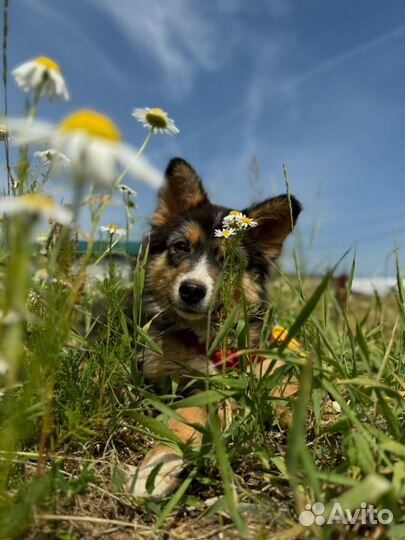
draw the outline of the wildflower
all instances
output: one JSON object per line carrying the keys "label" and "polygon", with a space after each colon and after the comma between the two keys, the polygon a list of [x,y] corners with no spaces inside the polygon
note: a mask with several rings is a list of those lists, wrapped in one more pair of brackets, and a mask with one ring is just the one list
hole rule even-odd
{"label": "wildflower", "polygon": [[33,280],[38,283],[43,284],[48,281],[54,284],[58,284],[60,285],[67,286],[68,288],[69,284],[66,281],[59,279],[55,277],[51,277],[47,269],[46,268],[42,268],[38,270],[37,270],[34,275]]}
{"label": "wildflower", "polygon": [[47,57],[38,57],[30,61],[24,63],[11,72],[14,77],[18,86],[25,92],[32,90],[39,92],[39,97],[46,95],[51,99],[62,97],[66,100],[69,100],[69,94],[63,77],[61,73],[60,66],[53,60]]}
{"label": "wildflower", "polygon": [[33,278],[35,282],[40,282],[47,281],[49,278],[49,273],[47,269],[46,268],[42,268],[38,270],[35,273]]}
{"label": "wildflower", "polygon": [[241,227],[246,229],[247,228],[253,228],[257,226],[258,224],[257,222],[246,216],[242,216],[239,220],[238,222]]}
{"label": "wildflower", "polygon": [[128,186],[124,184],[120,184],[119,188],[123,194],[129,196],[127,197],[135,196],[133,197],[137,196],[137,192]]}
{"label": "wildflower", "polygon": [[176,126],[174,120],[170,118],[166,112],[159,108],[135,108],[132,114],[137,120],[143,124],[143,126],[150,129],[154,132],[163,133],[171,135],[176,135],[179,133],[179,129]]}
{"label": "wildflower", "polygon": [[111,237],[115,235],[116,236],[121,237],[126,235],[126,231],[123,229],[115,225],[109,225],[105,226],[101,226],[100,229],[103,232],[107,232],[109,233]]}
{"label": "wildflower", "polygon": [[8,129],[6,125],[4,124],[0,124],[0,141],[6,141],[8,138]]}
{"label": "wildflower", "polygon": [[34,152],[34,157],[38,158],[41,163],[45,165],[53,165],[65,167],[69,165],[70,159],[64,154],[54,149],[50,148],[46,150]]}
{"label": "wildflower", "polygon": [[226,239],[236,234],[234,230],[232,229],[216,229],[214,235],[215,237],[220,238],[224,238]]}
{"label": "wildflower", "polygon": [[21,196],[0,198],[0,213],[4,213],[8,216],[17,215],[28,215],[36,219],[41,218],[55,221],[63,225],[67,225],[72,220],[72,212],[56,203],[51,197],[46,195],[27,194]]}
{"label": "wildflower", "polygon": [[9,125],[18,135],[17,139],[20,144],[41,144],[48,143],[59,152],[63,152],[70,160],[70,170],[75,181],[80,182],[87,179],[101,186],[111,185],[115,179],[118,164],[125,167],[130,173],[141,181],[154,187],[159,187],[162,179],[160,173],[143,156],[139,156],[136,150],[122,142],[121,134],[114,122],[107,116],[90,109],[83,109],[69,115],[57,125],[38,121],[34,121],[28,126],[26,122],[19,120],[10,120]]}
{"label": "wildflower", "polygon": [[239,228],[246,229],[250,227],[252,228],[257,226],[257,222],[246,216],[241,212],[233,210],[223,220],[223,227],[226,228],[233,227],[239,229]]}
{"label": "wildflower", "polygon": [[36,238],[36,242],[39,244],[43,244],[47,242],[48,238],[48,235],[45,233],[39,233]]}
{"label": "wildflower", "polygon": [[[271,339],[272,343],[277,343],[275,344],[280,345],[286,341],[288,336],[288,330],[280,326],[275,326],[272,330],[271,335]],[[289,342],[287,346],[288,349],[298,352],[300,357],[304,358],[308,355],[302,350],[300,343],[293,337]]]}

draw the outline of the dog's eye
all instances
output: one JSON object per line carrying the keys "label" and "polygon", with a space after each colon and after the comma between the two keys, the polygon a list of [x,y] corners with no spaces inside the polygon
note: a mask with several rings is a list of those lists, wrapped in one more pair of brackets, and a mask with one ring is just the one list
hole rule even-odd
{"label": "dog's eye", "polygon": [[181,253],[185,253],[189,251],[189,246],[187,242],[182,240],[180,240],[173,243],[172,246],[176,251]]}

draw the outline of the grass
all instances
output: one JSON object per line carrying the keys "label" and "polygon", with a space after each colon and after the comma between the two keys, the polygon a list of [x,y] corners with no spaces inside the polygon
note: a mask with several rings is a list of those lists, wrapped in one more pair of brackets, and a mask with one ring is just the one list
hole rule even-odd
{"label": "grass", "polygon": [[[301,275],[299,280],[280,274],[271,282],[272,314],[297,337],[309,355],[305,359],[286,349],[271,349],[268,354],[285,358],[288,365],[258,381],[240,369],[210,378],[203,394],[188,398],[189,404],[206,403],[210,408],[210,420],[201,450],[184,449],[191,463],[176,494],[162,503],[131,500],[122,489],[124,465],[138,463],[155,440],[173,440],[161,419],[177,413],[176,380],[165,395],[156,395],[142,379],[134,350],[153,346],[145,327],[134,326],[122,307],[131,291],[125,289],[113,263],[103,283],[87,288],[80,305],[90,329],[100,295],[106,299],[107,317],[95,340],[77,335],[66,323],[64,313],[75,275],[65,271],[64,280],[28,284],[30,318],[18,335],[21,342],[20,366],[13,386],[4,386],[1,402],[1,446],[0,538],[79,538],[103,535],[113,538],[146,538],[170,533],[170,538],[219,538],[222,529],[226,538],[352,538],[369,536],[373,538],[403,538],[405,534],[404,400],[399,392],[404,390],[404,299],[402,290],[383,299],[352,296],[349,291],[345,306],[338,304],[329,274],[322,281]],[[391,525],[343,526],[339,524],[308,528],[300,525],[297,518],[308,502],[322,502],[329,512],[334,501],[341,501],[345,508],[355,510],[362,502],[391,510],[395,518]],[[299,395],[282,401],[271,394],[287,371],[301,379]],[[228,398],[237,405],[225,434],[221,433],[215,410]],[[140,257],[133,276],[135,290],[142,290],[145,260]],[[288,429],[275,413],[281,404],[293,413]],[[20,322],[9,323],[5,337]],[[137,295],[135,321],[141,306]],[[2,267],[7,268],[6,255]]]}
{"label": "grass", "polygon": [[[397,291],[384,298],[352,296],[349,288],[356,269],[353,261],[347,296],[338,300],[332,282],[332,271],[319,280],[302,273],[296,256],[297,273],[293,277],[275,269],[270,287],[272,304],[265,316],[260,354],[286,361],[285,365],[257,380],[243,368],[203,379],[205,390],[180,402],[177,380],[168,381],[166,392],[158,394],[143,380],[139,359],[145,347],[161,352],[148,333],[153,321],[142,322],[142,297],[148,253],[144,251],[132,265],[129,288],[111,256],[113,250],[125,254],[111,234],[102,254],[95,252],[97,230],[104,211],[126,173],[114,183],[109,197],[97,197],[90,188],[88,203],[92,227],[83,256],[78,258],[79,241],[76,232],[53,223],[42,246],[33,241],[42,212],[2,216],[0,229],[0,539],[71,540],[106,537],[115,540],[157,538],[183,539],[234,538],[291,540],[297,538],[347,539],[362,538],[405,538],[405,453],[404,402],[405,293],[399,264]],[[164,424],[168,417],[178,417],[177,410],[183,405],[207,405],[209,417],[201,449],[180,446],[189,464],[174,495],[161,502],[133,500],[123,488],[126,467],[138,465],[156,440],[179,446],[179,442]],[[8,187],[13,196],[47,192],[50,168],[43,170],[31,160],[31,150],[24,146],[14,167],[5,135]],[[393,513],[391,523],[315,524],[306,528],[297,517],[314,502],[324,504],[326,519],[332,515],[337,502],[353,514],[365,504]],[[243,305],[232,308],[206,346],[214,351],[231,334],[237,342],[243,367],[249,356],[248,312]],[[280,347],[269,346],[268,336],[275,319],[290,331],[288,339],[298,339],[306,356],[287,349],[287,341]],[[299,393],[286,399],[275,396],[287,376],[300,382]],[[7,2],[4,2],[3,51],[5,106],[7,110]],[[135,222],[136,208],[128,195],[123,197],[127,237]],[[89,269],[102,262],[108,268],[103,280],[88,282]],[[40,102],[40,85],[26,105],[32,123]],[[225,432],[221,430],[217,414],[219,407],[233,408]],[[83,206],[84,188],[74,177],[75,200]],[[152,136],[151,130],[140,150],[144,150]],[[286,186],[289,191],[287,170],[284,166]],[[201,374],[194,377],[201,387]]]}

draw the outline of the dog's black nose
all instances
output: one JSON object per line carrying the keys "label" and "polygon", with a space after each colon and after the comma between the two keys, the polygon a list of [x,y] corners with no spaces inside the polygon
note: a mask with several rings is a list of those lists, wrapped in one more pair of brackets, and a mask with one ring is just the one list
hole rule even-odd
{"label": "dog's black nose", "polygon": [[207,291],[206,287],[201,283],[190,281],[184,281],[180,286],[179,291],[181,299],[188,305],[192,305],[196,304],[202,300],[205,296]]}

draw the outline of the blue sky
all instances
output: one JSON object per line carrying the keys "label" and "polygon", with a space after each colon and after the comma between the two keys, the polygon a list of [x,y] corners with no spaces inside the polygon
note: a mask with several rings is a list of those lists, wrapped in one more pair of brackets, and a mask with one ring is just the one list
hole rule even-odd
{"label": "blue sky", "polygon": [[[117,122],[127,141],[139,147],[146,132],[130,115],[133,107],[160,106],[169,112],[182,132],[177,138],[155,136],[146,155],[162,172],[169,158],[178,154],[192,163],[204,179],[206,187],[216,202],[244,208],[252,199],[285,191],[282,165],[286,162],[292,191],[303,203],[305,208],[295,239],[309,268],[319,270],[334,262],[348,247],[356,246],[358,273],[364,275],[393,274],[393,248],[397,239],[403,254],[405,231],[405,5],[402,0],[341,0],[337,1],[311,0],[209,0],[11,0],[10,5],[9,65],[15,66],[32,57],[46,54],[60,63],[72,97],[70,103],[43,104],[38,116],[58,120],[76,108],[92,107],[109,115]],[[139,195],[139,235],[154,207],[156,195],[150,188],[133,184]],[[12,80],[9,85],[10,114],[20,113],[24,99]],[[260,185],[253,188],[248,175],[254,155],[260,167]],[[118,207],[112,208],[104,221],[124,222],[123,212]]]}

